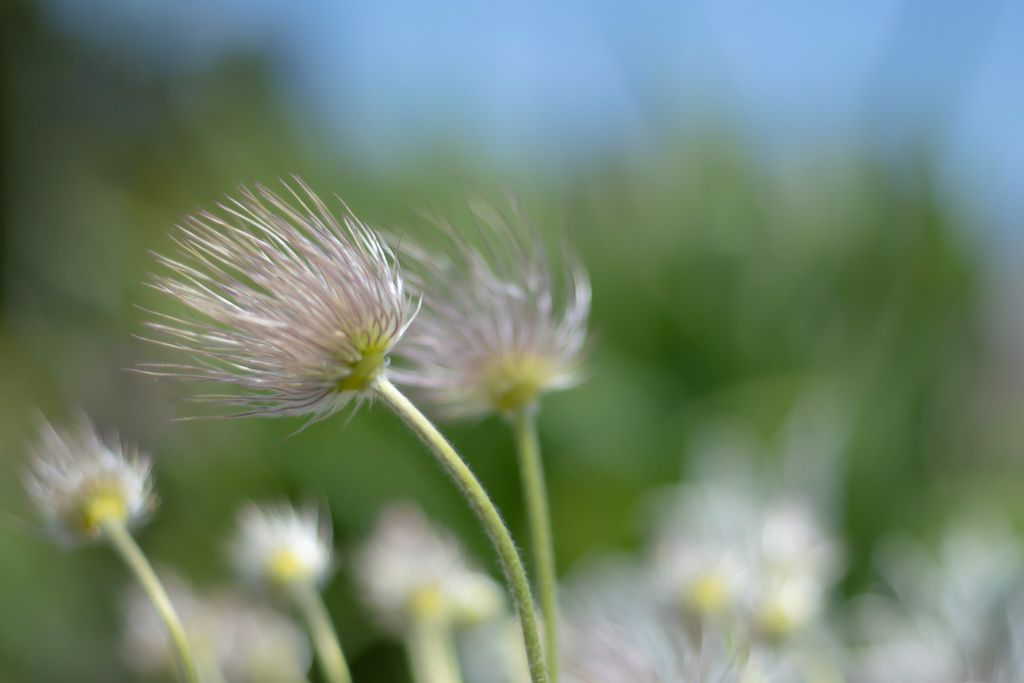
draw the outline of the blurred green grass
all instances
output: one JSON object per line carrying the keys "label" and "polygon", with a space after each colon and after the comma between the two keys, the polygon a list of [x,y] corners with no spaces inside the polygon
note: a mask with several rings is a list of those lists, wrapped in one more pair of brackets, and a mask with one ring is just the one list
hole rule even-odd
{"label": "blurred green grass", "polygon": [[[139,539],[157,564],[172,565],[200,585],[228,581],[221,544],[237,507],[245,498],[311,497],[329,504],[341,550],[366,533],[377,510],[392,499],[415,499],[434,518],[453,529],[482,562],[491,558],[484,538],[452,485],[392,416],[380,409],[363,410],[344,430],[338,417],[281,441],[302,422],[261,420],[168,421],[203,409],[175,401],[188,387],[158,383],[123,370],[164,353],[138,340],[147,308],[166,307],[143,283],[152,267],[149,250],[167,252],[174,221],[197,206],[209,206],[241,180],[267,183],[295,171],[321,194],[340,193],[362,219],[397,229],[415,229],[411,207],[431,204],[457,211],[466,184],[493,194],[509,179],[549,237],[563,227],[589,269],[593,283],[595,344],[585,385],[547,398],[540,424],[548,465],[559,566],[565,571],[581,556],[643,544],[642,506],[648,491],[681,475],[691,436],[711,419],[740,417],[770,440],[808,387],[827,385],[841,397],[851,425],[842,447],[839,519],[851,555],[847,591],[869,582],[870,549],[880,534],[893,527],[933,528],[958,504],[980,501],[1005,507],[1021,518],[1019,444],[1007,428],[1021,402],[985,403],[985,382],[999,363],[985,337],[985,266],[970,242],[963,210],[939,196],[926,153],[893,162],[868,145],[779,168],[759,160],[729,130],[711,126],[672,135],[655,153],[610,152],[571,169],[497,168],[457,145],[436,149],[394,170],[367,169],[343,154],[331,154],[271,90],[258,62],[244,59],[176,77],[150,73],[115,52],[81,46],[52,33],[24,6],[9,13],[5,224],[0,333],[0,506],[16,516],[28,516],[18,478],[35,408],[55,419],[79,404],[106,429],[117,429],[155,456],[161,510]],[[12,523],[0,525],[0,681],[121,681],[125,675],[117,660],[118,595],[127,578],[111,554],[95,548],[66,553]],[[446,427],[521,538],[526,534],[510,437],[497,419]],[[352,595],[344,567],[326,594],[359,680],[405,680],[398,649],[381,641]]]}

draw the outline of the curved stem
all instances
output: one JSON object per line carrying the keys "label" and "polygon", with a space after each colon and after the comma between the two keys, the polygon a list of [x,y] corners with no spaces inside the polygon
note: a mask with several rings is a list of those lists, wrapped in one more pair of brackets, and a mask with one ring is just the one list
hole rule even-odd
{"label": "curved stem", "polygon": [[406,646],[410,662],[412,678],[417,683],[463,683],[449,625],[439,620],[419,617],[412,620],[406,639]]}
{"label": "curved stem", "polygon": [[164,588],[149,562],[131,535],[122,520],[108,516],[97,522],[103,536],[111,545],[135,576],[145,591],[158,615],[164,623],[178,656],[181,678],[188,683],[201,683],[196,661],[179,618]]}
{"label": "curved stem", "polygon": [[549,679],[532,596],[523,565],[513,541],[495,506],[480,483],[458,454],[431,422],[384,376],[378,376],[373,385],[376,394],[419,435],[459,486],[483,525],[498,555],[521,624],[532,683],[548,683]]}
{"label": "curved stem", "polygon": [[558,648],[557,641],[559,622],[557,595],[557,577],[548,500],[537,431],[535,410],[529,406],[516,412],[514,418],[514,428],[521,471],[521,475],[537,578],[537,583],[545,630],[546,656],[552,682],[557,682],[558,668]]}
{"label": "curved stem", "polygon": [[293,586],[289,592],[308,629],[324,679],[330,683],[351,683],[351,676],[336,632],[327,609],[319,592],[313,584],[308,582],[302,582]]}

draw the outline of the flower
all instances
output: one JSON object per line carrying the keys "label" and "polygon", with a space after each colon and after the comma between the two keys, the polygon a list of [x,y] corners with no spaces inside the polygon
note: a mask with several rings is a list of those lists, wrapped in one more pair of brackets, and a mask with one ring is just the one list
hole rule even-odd
{"label": "flower", "polygon": [[759,518],[759,510],[745,493],[717,483],[682,484],[673,492],[672,509],[660,520],[653,551],[653,566],[656,582],[667,600],[683,609],[686,614],[702,618],[734,617],[744,597],[750,594],[753,568],[749,525]]}
{"label": "flower", "polygon": [[790,495],[771,502],[764,511],[760,529],[760,541],[756,549],[755,582],[752,604],[748,606],[760,636],[772,641],[785,639],[814,620],[824,609],[828,589],[839,577],[840,553],[837,545],[825,532],[814,510],[806,500]]}
{"label": "flower", "polygon": [[851,680],[861,683],[959,683],[971,680],[966,659],[955,638],[946,626],[929,614],[913,614],[904,606],[877,595],[864,595],[851,602],[851,622],[855,636],[860,635],[868,642],[851,650]]}
{"label": "flower", "polygon": [[562,643],[562,680],[566,683],[616,683],[623,681],[642,683],[737,683],[754,679],[755,672],[746,659],[729,650],[726,641],[711,632],[694,634],[670,611],[664,610],[655,598],[648,574],[628,560],[612,558],[571,576],[566,593],[566,614]]}
{"label": "flower", "polygon": [[823,610],[829,587],[837,580],[840,566],[838,545],[825,533],[812,507],[799,496],[788,494],[761,499],[759,492],[749,491],[734,483],[707,481],[699,485],[685,485],[678,487],[673,512],[662,521],[654,551],[655,577],[664,595],[683,609],[684,613],[705,622],[714,621],[720,626],[735,626],[759,640],[774,642],[785,640],[814,621]]}
{"label": "flower", "polygon": [[197,399],[240,409],[234,416],[255,415],[285,416],[308,415],[313,421],[331,416],[357,397],[361,399],[389,362],[388,354],[416,314],[405,293],[402,276],[392,251],[375,231],[357,219],[347,208],[340,219],[297,177],[303,195],[286,186],[297,207],[259,184],[255,192],[241,187],[241,199],[229,199],[220,206],[223,216],[203,211],[186,218],[175,239],[179,248],[178,258],[156,257],[173,275],[157,277],[152,285],[191,309],[187,316],[162,315],[147,325],[170,340],[158,342],[191,355],[189,364],[144,364],[139,370],[158,377],[219,382],[241,388],[241,395],[201,395]]}
{"label": "flower", "polygon": [[321,517],[316,508],[311,506],[299,512],[288,504],[264,505],[249,504],[241,510],[238,516],[237,533],[229,547],[232,563],[239,575],[253,583],[281,587],[304,582],[315,584],[322,583],[330,573],[332,558],[330,521],[325,517]]}
{"label": "flower", "polygon": [[502,590],[490,577],[470,566],[453,537],[431,525],[419,509],[409,505],[393,505],[382,513],[371,536],[354,557],[354,573],[364,599],[384,626],[401,634],[411,620],[420,619],[466,623],[479,622],[501,612],[505,604]]}
{"label": "flower", "polygon": [[155,507],[156,499],[152,492],[151,464],[148,458],[140,455],[135,447],[121,444],[115,434],[104,441],[88,418],[82,413],[76,425],[58,430],[41,418],[38,439],[27,448],[30,456],[29,466],[24,476],[26,490],[49,531],[57,538],[67,542],[90,540],[99,537],[101,523],[107,519],[117,519],[130,526],[142,522]]}
{"label": "flower", "polygon": [[411,256],[409,286],[422,296],[423,309],[403,343],[395,350],[410,366],[394,373],[395,380],[420,389],[425,400],[434,405],[440,414],[450,417],[474,416],[494,411],[508,413],[530,405],[543,393],[573,385],[580,380],[579,367],[587,339],[586,324],[590,306],[591,290],[585,269],[571,257],[565,257],[563,288],[556,287],[538,234],[519,203],[514,199],[511,219],[481,202],[472,208],[480,223],[481,245],[476,247],[441,219],[435,220],[436,234],[448,246],[435,254],[417,245],[403,244],[403,251]]}
{"label": "flower", "polygon": [[574,576],[566,592],[566,609],[562,643],[562,679],[568,683],[612,683],[616,681],[635,681],[639,683],[667,683],[684,680],[684,673],[694,657],[687,634],[672,620],[667,618],[650,598],[650,590],[642,572],[636,572],[628,562],[606,560],[581,574]]}
{"label": "flower", "polygon": [[[580,619],[568,620],[563,679],[567,683],[617,683],[621,681],[634,681],[638,683],[671,683],[684,680],[703,681],[703,678],[684,678],[684,660],[683,635],[652,615],[618,615],[612,618],[590,616]],[[725,673],[715,671],[720,677]],[[694,665],[695,672],[701,670]]]}
{"label": "flower", "polygon": [[[197,658],[202,680],[236,683],[298,683],[304,681],[311,662],[311,650],[306,636],[290,619],[272,609],[247,602],[233,592],[221,591],[208,595],[196,594],[189,585],[176,576],[162,573],[161,580],[181,621],[191,647]],[[126,595],[124,602],[125,629],[122,644],[123,659],[135,670],[146,673],[170,673],[175,666],[174,648],[168,637],[165,625],[140,587],[135,586]]]}
{"label": "flower", "polygon": [[972,515],[956,521],[943,536],[937,553],[929,550],[923,544],[906,534],[891,535],[880,542],[876,551],[877,566],[891,589],[887,594],[871,593],[857,597],[852,604],[852,631],[858,644],[852,651],[852,681],[859,683],[960,683],[964,681],[1021,682],[1024,669],[1024,542],[1005,519],[983,515]]}

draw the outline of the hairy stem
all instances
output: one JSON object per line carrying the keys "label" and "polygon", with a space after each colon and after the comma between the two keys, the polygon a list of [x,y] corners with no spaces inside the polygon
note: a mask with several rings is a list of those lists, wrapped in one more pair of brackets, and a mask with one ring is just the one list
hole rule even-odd
{"label": "hairy stem", "polygon": [[552,683],[557,681],[559,611],[557,597],[557,577],[548,500],[537,431],[535,411],[528,406],[515,412],[514,425],[524,495],[537,578],[537,584],[545,630],[546,656]]}
{"label": "hairy stem", "polygon": [[483,526],[497,552],[521,624],[532,683],[548,683],[549,679],[533,601],[523,564],[509,532],[495,506],[478,480],[454,449],[432,423],[382,374],[374,382],[375,393],[407,423],[427,445],[464,493]]}
{"label": "hairy stem", "polygon": [[181,678],[188,683],[200,683],[198,667],[180,620],[164,588],[148,560],[133,538],[122,520],[116,517],[109,516],[97,521],[102,534],[129,568],[143,588],[160,618],[164,623],[177,654]]}
{"label": "hairy stem", "polygon": [[299,582],[291,587],[289,592],[309,632],[324,679],[329,683],[351,683],[351,675],[328,611],[319,592],[311,582]]}

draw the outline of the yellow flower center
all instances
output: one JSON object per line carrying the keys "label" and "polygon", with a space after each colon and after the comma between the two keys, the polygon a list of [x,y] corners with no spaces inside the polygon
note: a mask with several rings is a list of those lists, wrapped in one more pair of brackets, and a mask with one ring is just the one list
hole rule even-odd
{"label": "yellow flower center", "polygon": [[86,500],[82,510],[82,516],[81,520],[83,529],[90,534],[97,534],[102,522],[109,519],[115,519],[121,521],[127,521],[129,514],[122,496],[112,493],[99,493]]}
{"label": "yellow flower center", "polygon": [[425,587],[416,591],[410,596],[408,606],[410,612],[414,617],[422,619],[433,619],[440,618],[445,613],[445,601],[442,595],[442,591],[436,587]]}
{"label": "yellow flower center", "polygon": [[781,640],[788,636],[793,630],[795,625],[792,616],[788,610],[777,601],[772,601],[762,607],[758,614],[758,624],[765,635],[769,638],[775,640]]}
{"label": "yellow flower center", "polygon": [[496,409],[506,413],[514,412],[534,402],[551,380],[553,373],[550,361],[545,358],[533,355],[509,354],[498,359],[483,375],[483,388],[490,397]]}
{"label": "yellow flower center", "polygon": [[303,579],[308,575],[308,570],[304,563],[291,551],[287,549],[281,549],[271,555],[266,567],[267,575],[272,583],[287,584],[299,579]]}
{"label": "yellow flower center", "polygon": [[687,601],[699,612],[706,614],[717,612],[724,608],[728,599],[728,585],[726,580],[721,574],[714,572],[707,572],[696,579],[687,592]]}
{"label": "yellow flower center", "polygon": [[338,382],[338,389],[342,391],[365,391],[384,368],[386,364],[385,348],[370,348],[363,352],[359,360],[349,364],[352,372]]}

